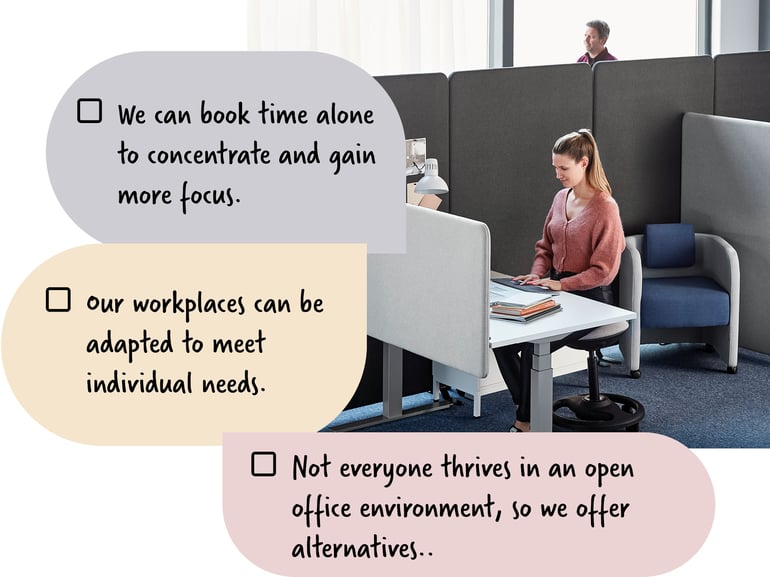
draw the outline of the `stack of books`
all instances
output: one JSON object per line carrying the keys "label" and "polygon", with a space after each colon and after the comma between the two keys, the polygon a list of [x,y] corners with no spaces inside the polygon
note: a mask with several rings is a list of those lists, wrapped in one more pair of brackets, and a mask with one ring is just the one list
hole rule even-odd
{"label": "stack of books", "polygon": [[514,302],[496,301],[490,302],[490,318],[496,318],[521,322],[525,322],[551,314],[561,310],[561,306],[549,295],[538,299],[522,299],[522,302]]}

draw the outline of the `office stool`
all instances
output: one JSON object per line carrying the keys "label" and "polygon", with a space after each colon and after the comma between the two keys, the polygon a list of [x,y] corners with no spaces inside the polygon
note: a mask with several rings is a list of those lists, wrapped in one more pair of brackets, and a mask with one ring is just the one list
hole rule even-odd
{"label": "office stool", "polygon": [[[577,395],[556,400],[553,404],[553,423],[562,427],[582,431],[607,431],[618,430],[637,431],[645,413],[643,405],[634,399],[619,394],[599,393],[597,350],[616,344],[629,325],[625,320],[595,329],[577,341],[568,345],[571,348],[588,351],[587,363],[589,382],[589,393],[585,395]],[[567,408],[574,416],[557,413],[560,408]]]}

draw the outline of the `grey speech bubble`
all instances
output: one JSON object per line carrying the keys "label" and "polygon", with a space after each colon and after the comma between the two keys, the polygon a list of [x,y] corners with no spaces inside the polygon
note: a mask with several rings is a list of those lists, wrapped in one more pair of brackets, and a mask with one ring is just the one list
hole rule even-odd
{"label": "grey speech bubble", "polygon": [[136,52],[113,57],[91,68],[71,85],[55,110],[48,132],[47,157],[49,177],[60,203],[77,225],[101,242],[366,242],[370,253],[405,251],[404,133],[398,112],[380,85],[362,69],[336,56],[314,52]]}

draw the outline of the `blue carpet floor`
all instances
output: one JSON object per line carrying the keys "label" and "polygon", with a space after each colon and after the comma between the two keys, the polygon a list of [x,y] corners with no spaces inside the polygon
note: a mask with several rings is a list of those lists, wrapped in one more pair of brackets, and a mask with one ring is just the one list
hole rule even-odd
{"label": "blue carpet floor", "polygon": [[[641,379],[631,379],[623,363],[600,368],[600,386],[603,391],[622,394],[636,399],[644,405],[646,414],[639,429],[668,436],[691,448],[770,448],[770,356],[740,349],[737,374],[728,374],[718,355],[699,344],[672,344],[668,345],[643,345],[641,355]],[[440,411],[393,421],[370,427],[363,431],[433,431],[460,432],[507,431],[514,417],[512,401],[507,391],[484,396],[482,402],[482,416],[476,419],[472,415],[472,401],[458,396],[451,390],[451,395],[462,404]],[[587,392],[587,371],[583,371],[554,378],[554,399]],[[330,426],[381,414],[381,404],[343,412]],[[409,397],[405,401],[406,407],[430,402],[431,396],[426,393]],[[617,347],[603,350],[606,358],[623,359]]]}

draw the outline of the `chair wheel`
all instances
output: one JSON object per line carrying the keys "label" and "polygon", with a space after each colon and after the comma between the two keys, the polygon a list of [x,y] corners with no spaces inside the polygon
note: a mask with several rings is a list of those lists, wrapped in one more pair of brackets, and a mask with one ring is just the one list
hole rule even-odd
{"label": "chair wheel", "polygon": [[640,370],[631,370],[630,373],[631,378],[637,379],[640,378],[641,374]]}

